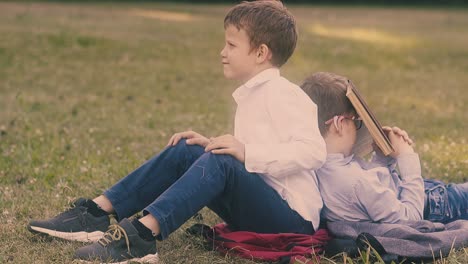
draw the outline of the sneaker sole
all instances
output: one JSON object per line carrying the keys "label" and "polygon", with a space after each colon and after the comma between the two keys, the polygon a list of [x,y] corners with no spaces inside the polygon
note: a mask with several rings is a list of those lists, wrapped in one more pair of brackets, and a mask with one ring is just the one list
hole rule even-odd
{"label": "sneaker sole", "polygon": [[[158,264],[159,262],[159,260],[158,253],[154,254],[149,254],[141,258],[135,258],[127,260],[120,262],[111,262],[99,263],[102,264],[127,264],[135,262],[140,263]],[[78,261],[81,263],[96,263],[92,261],[80,260]]]}
{"label": "sneaker sole", "polygon": [[31,232],[49,235],[50,236],[59,238],[71,241],[88,242],[94,242],[98,241],[103,235],[105,233],[101,231],[87,232],[81,231],[83,232],[62,232],[34,226],[28,226],[28,228]]}

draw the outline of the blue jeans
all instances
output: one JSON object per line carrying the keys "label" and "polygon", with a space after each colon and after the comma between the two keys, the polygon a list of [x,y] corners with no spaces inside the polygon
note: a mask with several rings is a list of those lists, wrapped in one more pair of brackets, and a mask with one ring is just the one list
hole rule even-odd
{"label": "blue jeans", "polygon": [[441,181],[425,179],[424,182],[425,187],[426,201],[424,211],[424,219],[434,222],[448,223],[460,219],[468,220],[468,183],[456,184],[446,184]]}
{"label": "blue jeans", "polygon": [[161,232],[158,238],[165,239],[174,231],[205,206],[211,209],[235,230],[251,231],[259,233],[292,233],[313,234],[314,230],[311,222],[303,219],[297,212],[290,208],[285,200],[257,174],[246,171],[244,164],[229,155],[217,155],[210,153],[205,153],[204,148],[196,145],[187,145],[185,140],[181,140],[176,146],[168,147],[138,168],[109,189],[103,194],[110,200],[119,219],[128,217],[142,210],[146,214],[150,214],[158,220]]}

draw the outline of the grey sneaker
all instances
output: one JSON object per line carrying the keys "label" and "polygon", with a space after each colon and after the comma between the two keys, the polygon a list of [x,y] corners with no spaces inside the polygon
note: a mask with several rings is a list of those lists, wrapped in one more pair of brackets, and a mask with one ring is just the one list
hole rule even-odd
{"label": "grey sneaker", "polygon": [[118,263],[120,264],[133,262],[144,263],[158,263],[158,256],[156,248],[156,241],[146,241],[139,236],[138,232],[131,222],[127,219],[123,219],[119,224],[111,225],[109,229],[99,241],[87,246],[79,248],[75,253],[74,258],[82,261],[80,262],[89,262],[98,261],[108,263]]}
{"label": "grey sneaker", "polygon": [[84,198],[78,198],[73,204],[71,208],[60,214],[52,218],[44,220],[31,220],[28,226],[28,230],[34,233],[38,233],[60,238],[73,241],[92,242],[99,240],[107,229],[110,224],[110,216],[107,215],[96,217],[87,212],[86,201]]}

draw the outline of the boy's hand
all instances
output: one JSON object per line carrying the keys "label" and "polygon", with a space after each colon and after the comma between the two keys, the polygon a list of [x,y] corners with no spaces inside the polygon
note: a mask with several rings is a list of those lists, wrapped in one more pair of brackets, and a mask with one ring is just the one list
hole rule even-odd
{"label": "boy's hand", "polygon": [[406,131],[399,128],[395,126],[391,128],[392,127],[385,126],[381,128],[383,129],[383,131],[389,133],[387,132],[392,131],[396,134],[402,137],[409,145],[413,145],[413,142]]}
{"label": "boy's hand", "polygon": [[389,138],[389,139],[393,146],[395,151],[394,152],[390,154],[393,158],[395,158],[402,154],[409,153],[414,153],[414,150],[412,146],[413,142],[409,137],[406,131],[399,129],[401,128],[395,127],[392,128],[388,127],[383,127],[383,130],[388,133],[387,134]]}
{"label": "boy's hand", "polygon": [[228,134],[229,135],[225,135],[218,137],[214,138],[210,138],[210,143],[206,146],[205,151],[207,152],[211,151],[214,154],[227,154],[231,155],[244,164],[245,160],[245,148],[244,144],[239,141],[233,136]]}
{"label": "boy's hand", "polygon": [[168,146],[175,146],[180,140],[185,138],[188,145],[199,145],[203,147],[206,147],[210,141],[209,139],[196,132],[192,131],[184,131],[186,132],[182,132],[174,134],[170,139],[167,145]]}

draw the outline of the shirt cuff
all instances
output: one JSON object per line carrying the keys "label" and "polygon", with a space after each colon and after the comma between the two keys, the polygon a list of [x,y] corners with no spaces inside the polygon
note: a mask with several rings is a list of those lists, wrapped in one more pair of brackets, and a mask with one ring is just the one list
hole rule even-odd
{"label": "shirt cuff", "polygon": [[419,157],[420,156],[416,153],[406,153],[408,154],[403,154],[399,155],[396,159],[398,164],[399,169],[402,180],[408,179],[408,177],[421,177],[421,167]]}

